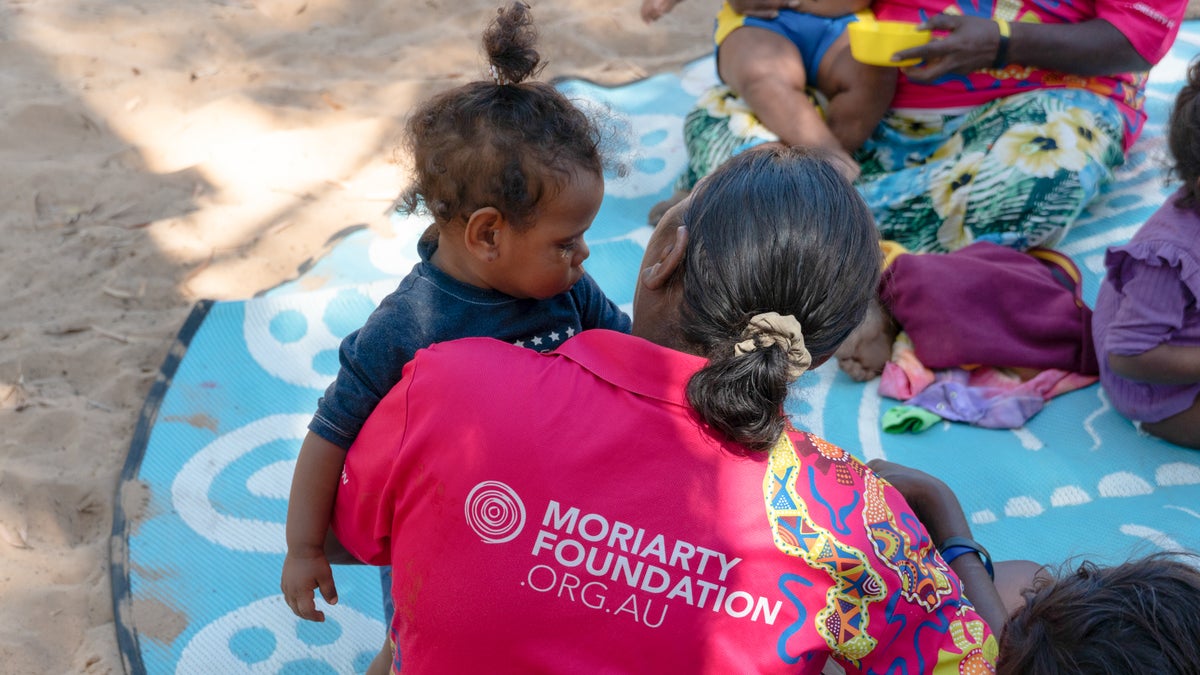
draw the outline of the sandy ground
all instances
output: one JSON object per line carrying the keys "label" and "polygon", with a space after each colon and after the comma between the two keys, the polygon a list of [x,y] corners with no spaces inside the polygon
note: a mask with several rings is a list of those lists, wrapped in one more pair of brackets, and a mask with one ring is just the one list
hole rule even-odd
{"label": "sandy ground", "polygon": [[[243,299],[295,276],[303,261],[322,254],[330,237],[350,224],[384,225],[386,208],[403,183],[392,154],[404,114],[419,97],[482,76],[477,37],[499,0],[0,0],[0,374],[0,673],[122,673],[115,637],[107,560],[114,493],[141,406],[176,332],[197,299]],[[615,84],[676,67],[707,52],[715,0],[694,0],[651,28],[640,23],[636,0],[616,4],[586,0],[533,0],[550,76],[571,74]]]}

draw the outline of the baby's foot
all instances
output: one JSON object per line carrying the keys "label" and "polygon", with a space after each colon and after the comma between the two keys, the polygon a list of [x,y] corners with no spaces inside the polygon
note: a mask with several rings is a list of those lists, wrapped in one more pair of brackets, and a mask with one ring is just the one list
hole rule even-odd
{"label": "baby's foot", "polygon": [[664,214],[672,207],[687,197],[689,193],[685,191],[676,191],[665,200],[659,202],[650,209],[648,217],[648,223],[651,227],[655,227]]}
{"label": "baby's foot", "polygon": [[834,166],[848,181],[852,183],[858,179],[861,174],[861,167],[848,153],[839,146],[839,147],[831,151],[830,157]]}
{"label": "baby's foot", "polygon": [[891,357],[892,346],[899,329],[890,315],[877,300],[873,300],[862,322],[843,343],[835,353],[840,369],[854,380],[862,382],[878,377]]}

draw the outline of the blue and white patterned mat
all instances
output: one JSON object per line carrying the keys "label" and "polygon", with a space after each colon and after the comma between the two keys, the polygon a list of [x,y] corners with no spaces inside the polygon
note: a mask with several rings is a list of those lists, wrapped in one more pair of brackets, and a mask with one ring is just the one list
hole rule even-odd
{"label": "blue and white patterned mat", "polygon": [[[148,399],[123,473],[126,483],[143,482],[150,501],[137,517],[127,517],[119,504],[113,532],[113,580],[118,632],[129,673],[362,673],[384,637],[378,575],[372,567],[335,568],[341,603],[325,609],[328,622],[316,625],[295,619],[279,594],[287,497],[295,458],[317,398],[336,372],[339,339],[357,326],[415,262],[415,241],[426,224],[418,219],[394,218],[389,236],[364,229],[349,235],[299,279],[246,301],[197,304]],[[1200,549],[1200,455],[1142,435],[1112,410],[1097,385],[1056,398],[1022,430],[1002,431],[945,423],[918,435],[886,435],[879,418],[894,402],[881,400],[874,384],[855,384],[830,363],[803,378],[788,408],[798,424],[866,458],[885,457],[941,475],[959,493],[977,538],[997,557],[1057,562],[1076,555],[1111,561],[1164,548]],[[588,236],[592,254],[586,266],[609,295],[629,311],[635,273],[649,232],[644,218],[651,205],[665,197],[683,164],[682,121],[692,99],[714,80],[712,59],[703,59],[681,71],[610,89],[571,79],[558,84],[573,97],[610,107],[627,121],[636,146],[630,176],[608,180],[606,200]],[[1190,57],[1200,52],[1200,22],[1188,22],[1168,57],[1151,72],[1148,127],[1117,179],[1094,203],[1061,247],[1085,271],[1084,298],[1092,303],[1096,295],[1105,247],[1126,241],[1173,189],[1165,180],[1163,132],[1167,113]]]}

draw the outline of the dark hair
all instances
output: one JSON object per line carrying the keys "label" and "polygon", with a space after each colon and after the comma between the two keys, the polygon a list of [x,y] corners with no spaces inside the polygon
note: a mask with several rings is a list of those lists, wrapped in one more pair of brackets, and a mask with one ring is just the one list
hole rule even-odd
{"label": "dark hair", "polygon": [[1183,193],[1175,202],[1176,207],[1190,209],[1200,212],[1200,197],[1197,193],[1197,182],[1200,178],[1200,95],[1200,58],[1192,62],[1188,69],[1188,81],[1179,92],[1170,116],[1167,140],[1173,163],[1171,172],[1183,180]]}
{"label": "dark hair", "polygon": [[782,407],[790,384],[788,356],[782,346],[765,346],[735,357],[735,349],[753,316],[767,311],[795,317],[801,325],[805,344],[815,362],[828,358],[861,321],[876,290],[882,259],[872,215],[852,185],[822,156],[803,149],[768,146],[735,156],[699,185],[681,220],[688,230],[687,248],[681,272],[684,276],[680,332],[710,362],[688,382],[687,399],[705,422],[750,450],[765,450],[775,443],[787,424]]}
{"label": "dark hair", "polygon": [[[527,4],[515,2],[499,11],[484,33],[483,41],[494,79],[473,82],[439,94],[418,107],[407,122],[405,144],[413,163],[414,180],[399,201],[410,212],[423,205],[438,227],[488,205],[496,208],[519,229],[531,226],[539,202],[554,191],[575,171],[584,170],[602,174],[601,134],[596,124],[549,83],[525,80],[536,75],[543,65],[535,48],[537,36]],[[548,172],[558,173],[561,180],[547,179]]]}
{"label": "dark hair", "polygon": [[1025,592],[1026,604],[1008,620],[1001,639],[997,670],[1000,675],[1105,675],[1154,673],[1158,675],[1200,674],[1200,573],[1196,556],[1168,553],[1159,553],[1111,567],[1102,567],[1084,561],[1074,573],[1037,581],[1033,589]]}

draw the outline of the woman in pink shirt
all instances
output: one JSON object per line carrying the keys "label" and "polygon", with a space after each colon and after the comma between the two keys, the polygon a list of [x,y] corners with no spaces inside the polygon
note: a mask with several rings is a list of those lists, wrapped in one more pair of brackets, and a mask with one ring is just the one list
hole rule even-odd
{"label": "woman in pink shirt", "polygon": [[[854,157],[863,171],[856,184],[875,215],[882,238],[895,240],[914,252],[957,250],[975,241],[987,241],[1018,249],[1056,244],[1126,155],[1144,125],[1143,97],[1147,71],[1167,53],[1179,28],[1187,1],[1131,2],[1116,0],[1021,0],[991,3],[973,0],[876,0],[872,8],[879,19],[922,24],[934,32],[930,44],[897,53],[893,60],[920,58],[921,64],[901,69],[890,111]],[[683,193],[733,153],[776,138],[761,135],[761,125],[732,124],[727,101],[720,107],[697,105],[684,124],[690,165],[676,186]],[[781,0],[755,0],[757,5],[792,6]]]}
{"label": "woman in pink shirt", "polygon": [[985,549],[974,542],[958,504],[922,510],[923,525],[898,490],[844,450],[790,425],[783,411],[790,383],[828,358],[861,318],[878,280],[880,256],[868,207],[830,162],[804,151],[773,146],[741,154],[719,169],[659,222],[648,243],[635,294],[633,335],[589,329],[545,355],[484,337],[441,343],[419,352],[361,430],[347,459],[336,499],[333,531],[354,557],[394,569],[393,669],[414,672],[820,673],[830,658],[851,673],[991,672],[997,648],[992,629],[1005,619]]}

